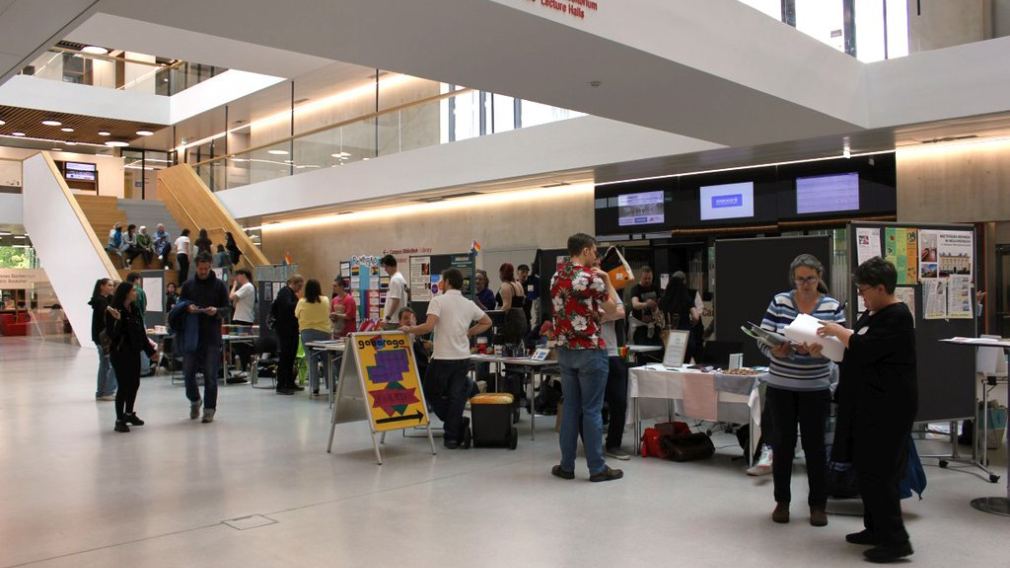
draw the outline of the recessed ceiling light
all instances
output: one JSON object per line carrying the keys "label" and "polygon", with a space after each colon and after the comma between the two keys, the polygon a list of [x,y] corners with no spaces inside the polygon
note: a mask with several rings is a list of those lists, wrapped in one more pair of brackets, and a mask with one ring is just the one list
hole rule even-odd
{"label": "recessed ceiling light", "polygon": [[345,159],[349,158],[352,154],[345,152],[339,152],[341,153],[337,153],[331,154],[332,157],[340,159]]}
{"label": "recessed ceiling light", "polygon": [[74,132],[74,129],[69,127],[65,127],[61,128],[61,131],[66,133],[70,133]]}
{"label": "recessed ceiling light", "polygon": [[274,155],[288,155],[289,153],[287,150],[273,149],[269,150],[268,149],[268,153]]}
{"label": "recessed ceiling light", "polygon": [[49,119],[41,121],[43,122],[40,123],[47,126],[61,126],[62,122],[55,120]]}
{"label": "recessed ceiling light", "polygon": [[105,145],[111,147],[125,147],[129,145],[129,143],[125,141],[115,140],[111,140],[106,142],[105,141]]}
{"label": "recessed ceiling light", "polygon": [[6,122],[4,120],[0,119],[0,126],[2,126],[6,124]]}
{"label": "recessed ceiling light", "polygon": [[22,137],[25,136],[25,133],[16,131],[16,132],[11,132],[12,136],[18,137]]}
{"label": "recessed ceiling light", "polygon": [[89,46],[91,45],[83,47],[81,51],[85,53],[97,55],[105,55],[109,53],[109,50],[103,47],[97,46]]}
{"label": "recessed ceiling light", "polygon": [[64,151],[63,150],[62,148],[51,148],[51,151],[60,152]]}
{"label": "recessed ceiling light", "polygon": [[111,135],[111,133],[109,131],[101,130],[96,133],[100,136],[106,137]]}
{"label": "recessed ceiling light", "polygon": [[144,129],[136,131],[137,136],[150,136],[154,134],[154,132],[149,130],[142,130]]}
{"label": "recessed ceiling light", "polygon": [[74,141],[67,141],[64,143],[68,146],[75,146],[77,143]]}

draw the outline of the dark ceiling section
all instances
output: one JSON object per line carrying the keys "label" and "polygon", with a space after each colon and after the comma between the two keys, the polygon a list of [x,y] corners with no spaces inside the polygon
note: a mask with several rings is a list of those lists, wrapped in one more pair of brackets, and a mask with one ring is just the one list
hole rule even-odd
{"label": "dark ceiling section", "polygon": [[[57,142],[70,141],[103,144],[110,140],[130,141],[136,139],[138,130],[156,131],[164,127],[143,123],[36,110],[5,106],[0,106],[0,119],[7,123],[0,127],[0,135],[10,135],[14,132],[23,132],[26,137],[48,139]],[[61,122],[61,126],[48,126],[41,123],[45,120],[55,120]],[[112,134],[107,137],[98,135],[98,131],[107,131]],[[69,133],[63,132],[60,128],[73,128],[74,132]]]}

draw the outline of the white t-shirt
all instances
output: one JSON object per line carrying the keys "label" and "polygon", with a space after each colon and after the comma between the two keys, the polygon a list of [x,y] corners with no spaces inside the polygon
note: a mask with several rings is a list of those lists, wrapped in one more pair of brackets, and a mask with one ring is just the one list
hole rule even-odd
{"label": "white t-shirt", "polygon": [[434,329],[434,340],[433,359],[446,360],[468,359],[470,355],[469,338],[467,333],[473,322],[483,319],[486,314],[475,302],[463,296],[460,290],[447,290],[445,293],[434,297],[429,304],[427,315],[436,315],[439,319]]}
{"label": "white t-shirt", "polygon": [[[608,357],[615,357],[619,356],[619,347],[617,337],[616,328],[617,320],[613,320],[602,323],[601,327],[600,334],[606,345]],[[619,295],[616,298],[616,302],[618,306],[622,305],[622,301]]]}
{"label": "white t-shirt", "polygon": [[186,254],[188,257],[190,254],[190,240],[188,236],[181,236],[176,239],[174,244],[177,254]]}
{"label": "white t-shirt", "polygon": [[386,297],[386,302],[384,308],[384,319],[395,321],[398,316],[396,313],[388,313],[388,309],[391,305],[390,301],[396,297],[400,300],[396,309],[398,310],[408,305],[407,290],[407,284],[405,278],[400,272],[396,272],[390,279],[389,285]]}
{"label": "white t-shirt", "polygon": [[255,298],[255,289],[252,283],[247,282],[237,289],[235,293],[237,297],[234,306],[234,320],[251,323],[256,321],[254,312]]}

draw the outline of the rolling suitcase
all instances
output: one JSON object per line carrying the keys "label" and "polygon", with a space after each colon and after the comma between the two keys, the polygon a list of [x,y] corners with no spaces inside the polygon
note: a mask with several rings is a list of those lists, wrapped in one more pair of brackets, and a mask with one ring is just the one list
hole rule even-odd
{"label": "rolling suitcase", "polygon": [[507,447],[513,450],[517,448],[518,430],[512,426],[512,420],[514,397],[507,393],[486,393],[476,395],[470,399],[472,438],[474,447]]}

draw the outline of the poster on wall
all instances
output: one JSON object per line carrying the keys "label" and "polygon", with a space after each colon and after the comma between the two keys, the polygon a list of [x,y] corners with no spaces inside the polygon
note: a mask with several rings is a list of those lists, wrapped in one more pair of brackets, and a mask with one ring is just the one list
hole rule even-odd
{"label": "poster on wall", "polygon": [[[915,291],[915,287],[896,287],[895,292],[895,297],[900,301],[906,304],[913,316],[913,325],[915,318],[916,312]],[[859,300],[862,300],[861,296]]]}
{"label": "poster on wall", "polygon": [[922,280],[922,294],[924,306],[923,318],[928,320],[943,319],[947,319],[947,314],[946,281],[936,278],[932,278]]}
{"label": "poster on wall", "polygon": [[953,319],[972,319],[974,316],[974,305],[971,287],[971,278],[964,276],[951,276],[947,282],[948,318]]}
{"label": "poster on wall", "polygon": [[431,256],[415,256],[410,258],[410,296],[412,301],[423,302],[431,301],[430,281],[431,273]]}
{"label": "poster on wall", "polygon": [[857,251],[857,264],[861,264],[869,259],[882,256],[880,234],[879,228],[861,227],[856,229]]}
{"label": "poster on wall", "polygon": [[915,285],[918,281],[918,260],[919,254],[917,229],[886,227],[884,231],[884,258],[895,265],[898,277],[897,284],[902,285]]}
{"label": "poster on wall", "polygon": [[969,231],[937,231],[937,252],[939,277],[946,277],[955,275],[971,277],[973,273],[973,233]]}

